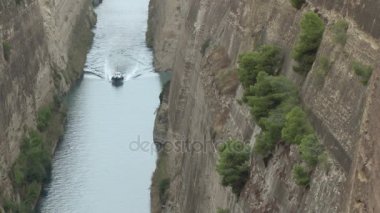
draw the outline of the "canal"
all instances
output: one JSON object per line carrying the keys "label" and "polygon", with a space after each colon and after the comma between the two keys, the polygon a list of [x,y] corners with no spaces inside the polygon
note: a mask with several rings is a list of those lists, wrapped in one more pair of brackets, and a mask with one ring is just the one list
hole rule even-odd
{"label": "canal", "polygon": [[[95,35],[93,45],[87,56],[84,78],[78,86],[72,90],[68,98],[68,110],[66,127],[62,142],[58,146],[54,157],[51,182],[45,185],[45,194],[41,199],[39,206],[39,212],[77,213],[112,212],[142,213],[150,211],[150,189],[151,177],[155,167],[156,154],[152,144],[155,113],[159,103],[158,97],[162,87],[162,82],[159,75],[155,73],[152,64],[152,52],[145,46],[145,34],[147,26],[148,8],[149,0],[105,0],[96,10],[98,21],[94,31]],[[113,86],[110,80],[114,72],[121,72],[125,78],[123,85]]]}

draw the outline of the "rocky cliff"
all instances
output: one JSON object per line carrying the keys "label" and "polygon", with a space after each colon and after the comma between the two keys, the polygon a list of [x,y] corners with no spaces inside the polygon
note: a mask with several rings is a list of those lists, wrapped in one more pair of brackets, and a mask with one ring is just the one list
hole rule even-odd
{"label": "rocky cliff", "polygon": [[[5,0],[0,2],[0,115],[0,184],[1,198],[0,203],[4,205],[5,200],[17,202],[18,198],[18,192],[13,186],[10,173],[13,164],[19,156],[21,142],[27,131],[36,128],[36,115],[40,108],[51,104],[53,100],[60,99],[80,77],[85,60],[86,54],[92,39],[91,27],[95,24],[96,18],[92,8],[92,2],[88,0]],[[58,135],[51,135],[47,134],[46,138],[54,144],[58,141]]]}
{"label": "rocky cliff", "polygon": [[[159,71],[169,70],[173,72],[170,88],[162,102],[156,121],[155,143],[171,146],[160,157],[152,188],[152,212],[216,212],[221,209],[227,209],[231,212],[380,212],[380,190],[378,182],[379,159],[378,130],[380,123],[377,114],[380,99],[378,62],[380,57],[379,42],[379,2],[368,0],[325,1],[317,0],[307,0],[300,10],[293,8],[289,0],[225,0],[221,1],[205,0],[151,0],[147,41],[154,48],[155,66]],[[222,187],[215,168],[218,157],[214,147],[232,137],[254,145],[256,136],[260,129],[253,121],[247,106],[238,102],[244,94],[236,73],[238,55],[253,50],[263,44],[274,44],[282,48],[286,57],[280,72],[299,87],[303,107],[307,112],[318,137],[327,151],[327,160],[313,171],[310,188],[299,187],[292,178],[292,166],[299,161],[298,151],[292,146],[278,145],[268,163],[257,155],[252,156],[250,177],[238,200],[229,188]],[[308,11],[315,11],[325,21],[326,27],[316,61],[306,77],[293,72],[292,51],[299,35],[301,16]],[[352,68],[353,60],[372,66],[374,70],[367,86],[362,84]],[[341,19],[348,23],[347,40],[343,47],[334,41],[334,24]],[[322,82],[318,76],[319,65],[318,58],[326,57],[332,63]],[[159,183],[161,179],[170,179],[169,187],[163,192]],[[165,201],[157,199],[165,193]]]}

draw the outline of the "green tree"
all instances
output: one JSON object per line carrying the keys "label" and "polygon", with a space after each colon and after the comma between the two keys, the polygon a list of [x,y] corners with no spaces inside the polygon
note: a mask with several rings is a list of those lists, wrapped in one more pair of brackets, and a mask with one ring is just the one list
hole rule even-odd
{"label": "green tree", "polygon": [[323,151],[321,146],[318,141],[317,137],[313,134],[312,134],[305,136],[301,141],[301,143],[299,147],[301,156],[302,158],[309,166],[313,167],[317,165],[319,160],[319,157]]}
{"label": "green tree", "polygon": [[282,138],[289,143],[299,145],[304,136],[312,133],[313,132],[312,128],[307,119],[307,117],[304,111],[299,107],[294,107],[286,116],[285,126],[282,130]]}
{"label": "green tree", "polygon": [[289,80],[282,76],[271,76],[264,72],[260,72],[257,78],[257,82],[250,90],[246,98],[249,106],[251,107],[251,111],[255,118],[258,120],[269,115],[269,112],[284,103],[296,103],[298,99],[297,96],[298,96],[297,91],[293,84]]}
{"label": "green tree", "polygon": [[325,27],[323,21],[316,13],[312,12],[307,12],[303,17],[301,21],[301,30],[299,39],[297,43],[293,52],[293,57],[298,63],[298,65],[294,67],[294,71],[305,74],[310,70],[315,60],[318,49],[322,40],[323,35]]}
{"label": "green tree", "polygon": [[237,195],[239,195],[249,177],[249,169],[250,147],[238,141],[234,140],[230,140],[225,143],[219,150],[219,155],[220,155],[217,166],[217,171],[222,178],[222,185],[231,187],[233,192]]}
{"label": "green tree", "polygon": [[249,86],[256,84],[256,78],[258,73],[262,71],[272,75],[277,71],[281,64],[282,58],[281,52],[279,48],[275,46],[269,45],[262,46],[256,51],[240,55],[239,60],[239,67],[238,72],[240,80],[245,88],[249,88]]}

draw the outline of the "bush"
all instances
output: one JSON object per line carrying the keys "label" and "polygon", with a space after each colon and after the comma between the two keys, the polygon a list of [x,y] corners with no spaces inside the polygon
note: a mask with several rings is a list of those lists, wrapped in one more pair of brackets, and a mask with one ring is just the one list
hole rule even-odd
{"label": "bush", "polygon": [[301,186],[308,186],[310,183],[310,177],[308,173],[304,167],[300,165],[295,165],[293,168],[293,176],[297,184]]}
{"label": "bush", "polygon": [[355,61],[352,66],[357,76],[358,75],[361,79],[361,81],[363,85],[367,85],[370,78],[372,74],[373,70],[374,69],[370,66],[365,65],[359,62]]}
{"label": "bush", "polygon": [[302,6],[305,2],[305,0],[290,0],[291,3],[293,7],[295,7],[297,9],[301,9]]}
{"label": "bush", "polygon": [[239,67],[238,72],[240,80],[242,83],[244,88],[248,88],[256,83],[256,78],[259,72],[265,72],[271,75],[275,74],[275,72],[279,69],[282,60],[282,56],[279,47],[269,45],[265,45],[260,47],[257,51],[240,55],[239,62]]}
{"label": "bush", "polygon": [[3,44],[3,51],[4,59],[7,61],[9,61],[11,52],[11,46],[9,42],[4,41]]}
{"label": "bush", "polygon": [[163,204],[165,204],[168,198],[168,195],[167,190],[169,189],[170,185],[170,180],[169,178],[165,178],[165,179],[160,180],[159,185],[159,194],[160,202]]}
{"label": "bush", "polygon": [[238,141],[232,140],[228,141],[218,150],[220,155],[217,166],[217,171],[222,178],[222,186],[231,186],[233,192],[237,195],[239,195],[249,177],[249,167],[250,151],[250,147]]}
{"label": "bush", "polygon": [[324,56],[321,56],[319,60],[319,64],[318,68],[316,72],[318,78],[320,79],[324,79],[328,72],[329,72],[331,65],[331,64],[328,58]]}
{"label": "bush", "polygon": [[334,41],[337,43],[342,45],[343,47],[346,43],[347,39],[347,31],[349,26],[347,22],[344,20],[338,20],[333,26],[332,30],[334,34]]}
{"label": "bush", "polygon": [[37,127],[40,131],[44,131],[47,127],[52,116],[52,112],[50,107],[44,107],[40,109],[37,114]]}
{"label": "bush", "polygon": [[301,156],[303,160],[304,161],[311,167],[313,167],[317,165],[319,160],[319,157],[323,151],[321,146],[318,141],[317,137],[313,134],[312,134],[305,136],[301,141],[301,143],[299,147]]}
{"label": "bush", "polygon": [[304,136],[307,135],[311,134],[313,131],[311,126],[307,119],[307,117],[304,111],[299,107],[294,107],[286,116],[285,125],[283,129],[282,130],[282,138],[286,141],[291,144],[295,144],[299,145]]}
{"label": "bush", "polygon": [[312,12],[307,12],[303,17],[301,21],[301,30],[299,39],[297,43],[293,52],[293,58],[297,61],[298,65],[293,68],[297,73],[306,74],[311,68],[315,60],[318,49],[322,40],[324,29],[324,22],[316,13]]}

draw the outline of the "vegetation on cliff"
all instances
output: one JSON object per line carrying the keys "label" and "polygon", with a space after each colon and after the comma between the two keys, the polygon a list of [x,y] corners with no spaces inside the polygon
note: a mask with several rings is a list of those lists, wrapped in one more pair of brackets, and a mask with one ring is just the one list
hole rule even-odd
{"label": "vegetation on cliff", "polygon": [[300,106],[298,92],[293,83],[283,76],[277,74],[281,63],[280,49],[273,46],[264,46],[254,52],[241,55],[239,63],[239,76],[245,90],[243,101],[247,103],[256,122],[262,129],[261,133],[257,136],[254,148],[255,153],[260,155],[267,159],[271,156],[277,144],[281,142],[285,142],[290,145],[297,145],[300,153],[301,159],[303,163],[294,167],[293,173],[296,183],[300,185],[307,186],[310,181],[309,175],[318,162],[319,158],[323,151],[322,147],[319,143],[317,138],[304,110]]}
{"label": "vegetation on cliff", "polygon": [[293,7],[297,9],[301,9],[302,6],[305,2],[305,0],[290,0],[291,3]]}
{"label": "vegetation on cliff", "polygon": [[233,140],[229,140],[218,149],[220,156],[218,161],[217,168],[217,172],[221,175],[222,179],[222,185],[231,187],[233,192],[238,196],[243,188],[249,177],[249,167],[250,151],[250,147],[244,144],[239,141]]}
{"label": "vegetation on cliff", "polygon": [[307,120],[307,116],[305,112],[299,107],[295,106],[286,116],[285,124],[283,129],[282,130],[282,138],[287,142],[291,144],[295,144],[300,145],[302,140],[305,136],[310,134],[313,132],[312,128],[310,124]]}
{"label": "vegetation on cliff", "polygon": [[311,68],[315,60],[318,49],[322,40],[323,35],[325,27],[323,21],[316,13],[312,12],[307,12],[303,17],[301,21],[301,30],[300,35],[293,52],[293,57],[298,64],[293,67],[294,71],[302,74],[306,74]]}
{"label": "vegetation on cliff", "polygon": [[2,43],[3,47],[3,55],[5,60],[8,61],[10,60],[11,48],[11,46],[9,42],[5,41]]}
{"label": "vegetation on cliff", "polygon": [[238,71],[241,83],[245,89],[246,89],[255,84],[258,74],[262,71],[272,75],[279,69],[282,60],[282,56],[278,47],[271,45],[264,45],[256,51],[244,54],[239,57],[239,67]]}
{"label": "vegetation on cliff", "polygon": [[37,120],[36,122],[37,130],[30,130],[26,135],[21,143],[20,153],[9,174],[11,178],[13,186],[20,196],[20,201],[18,202],[6,200],[4,207],[7,212],[32,212],[41,190],[41,183],[48,181],[50,177],[52,155],[51,154],[53,144],[50,138],[60,137],[62,129],[61,124],[63,121],[64,111],[60,103],[55,102],[48,106],[42,108],[36,113]]}
{"label": "vegetation on cliff", "polygon": [[347,39],[347,31],[349,26],[347,22],[344,20],[338,20],[333,26],[332,30],[334,34],[334,41],[337,43],[342,45],[343,47],[346,43]]}
{"label": "vegetation on cliff", "polygon": [[34,131],[30,131],[22,142],[20,156],[12,167],[12,173],[11,175],[15,189],[18,191],[21,197],[21,202],[18,204],[8,201],[4,207],[6,211],[15,212],[29,212],[33,208],[35,204],[34,202],[38,199],[40,192],[40,183],[48,180],[51,168],[51,159],[50,148],[44,140],[39,132]]}
{"label": "vegetation on cliff", "polygon": [[44,107],[39,110],[37,114],[37,127],[40,131],[44,131],[48,125],[50,120],[52,116],[52,114],[51,107],[47,106],[49,107]]}
{"label": "vegetation on cliff", "polygon": [[373,68],[371,66],[365,65],[357,61],[356,61],[354,62],[353,62],[352,66],[355,73],[355,74],[359,76],[363,85],[367,85],[370,78],[372,74],[373,70]]}

